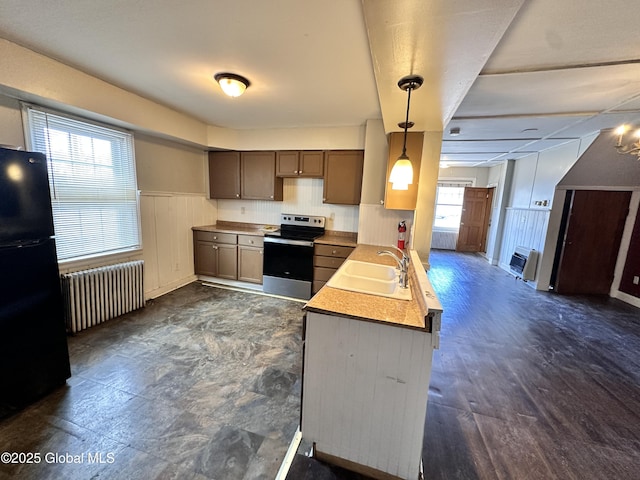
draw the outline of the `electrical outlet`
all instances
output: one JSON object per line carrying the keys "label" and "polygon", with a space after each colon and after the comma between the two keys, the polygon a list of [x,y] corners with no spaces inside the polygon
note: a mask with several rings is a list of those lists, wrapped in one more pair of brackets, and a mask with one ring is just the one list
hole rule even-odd
{"label": "electrical outlet", "polygon": [[636,285],[640,284],[640,276],[634,276],[633,279],[633,284]]}
{"label": "electrical outlet", "polygon": [[329,217],[331,221],[335,220],[335,213],[333,212],[331,212]]}

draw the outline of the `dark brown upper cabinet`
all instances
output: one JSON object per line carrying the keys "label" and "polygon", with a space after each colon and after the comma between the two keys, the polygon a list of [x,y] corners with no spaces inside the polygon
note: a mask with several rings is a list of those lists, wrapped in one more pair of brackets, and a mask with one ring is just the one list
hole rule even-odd
{"label": "dark brown upper cabinet", "polygon": [[217,199],[237,199],[270,200],[281,201],[283,197],[283,183],[281,178],[277,178],[275,174],[275,151],[257,151],[253,152],[209,152],[209,172],[210,198]]}
{"label": "dark brown upper cabinet", "polygon": [[322,178],[324,173],[323,169],[324,159],[324,151],[278,151],[276,154],[276,175],[279,177],[297,177]]}
{"label": "dark brown upper cabinet", "polygon": [[356,205],[360,203],[362,184],[364,157],[364,152],[361,150],[346,150],[342,151],[326,151],[324,161],[324,186],[323,203],[337,204]]}

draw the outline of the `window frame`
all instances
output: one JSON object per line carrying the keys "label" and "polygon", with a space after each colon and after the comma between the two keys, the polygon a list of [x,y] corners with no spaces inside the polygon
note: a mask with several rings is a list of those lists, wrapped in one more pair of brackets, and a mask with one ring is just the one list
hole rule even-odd
{"label": "window frame", "polygon": [[[440,187],[474,187],[476,182],[476,178],[456,178],[452,177],[448,178],[438,178],[434,206],[434,217],[432,229],[433,231],[442,232],[459,232],[460,224],[456,227],[450,227],[436,226],[436,213],[438,205],[450,205],[448,204],[442,204],[438,203],[438,195]],[[460,206],[461,214],[463,202]]]}
{"label": "window frame", "polygon": [[[129,256],[142,251],[142,225],[140,211],[140,192],[137,181],[134,142],[134,138],[132,132],[118,127],[68,113],[21,101],[25,143],[28,150],[43,152],[47,157],[48,169],[54,220],[54,230],[56,234],[56,244],[65,242],[58,234],[56,228],[56,204],[62,206],[70,204],[72,200],[61,200],[56,197],[55,177],[53,164],[57,161],[50,152],[37,146],[38,123],[32,121],[30,111],[59,118],[72,123],[66,131],[69,134],[104,141],[106,136],[118,139],[117,146],[123,150],[116,153],[111,152],[111,160],[119,156],[120,160],[117,164],[111,163],[109,167],[116,174],[115,179],[128,178],[127,184],[122,197],[115,199],[116,206],[129,204],[128,208],[117,208],[108,212],[112,215],[125,214],[129,221],[118,221],[118,228],[128,240],[112,248],[105,249],[106,245],[92,251],[80,252],[60,258],[60,250],[58,246],[58,264],[70,265],[104,260],[110,257]],[[106,204],[114,202],[108,195],[97,200],[73,203],[84,205],[86,209],[80,208],[75,212],[79,216],[88,214],[90,203],[96,205],[103,204],[101,208],[108,208]],[[99,227],[99,231],[109,230],[109,224],[101,221],[91,225]],[[80,165],[85,162],[62,159],[57,159],[61,163]],[[99,162],[94,161],[93,166],[94,173]],[[135,202],[135,212],[132,211],[132,202]],[[95,182],[99,177],[94,176],[90,178]],[[66,177],[75,180],[75,176],[70,175]],[[100,137],[100,130],[105,135]],[[120,172],[127,170],[126,174]]]}

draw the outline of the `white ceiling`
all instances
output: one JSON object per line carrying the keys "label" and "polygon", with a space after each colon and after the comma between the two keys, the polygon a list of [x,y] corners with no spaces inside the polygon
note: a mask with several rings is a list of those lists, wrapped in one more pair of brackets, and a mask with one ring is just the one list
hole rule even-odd
{"label": "white ceiling", "polygon": [[[621,123],[640,121],[640,35],[631,0],[447,0],[325,0],[316,3],[297,0],[246,0],[240,3],[217,0],[113,0],[109,2],[79,2],[75,0],[1,0],[0,5],[0,36],[49,56],[126,89],[217,126],[244,129],[363,125],[367,119],[383,118],[386,131],[399,130],[397,123],[404,120],[407,96],[396,85],[403,75],[418,74],[425,78],[424,86],[412,94],[410,119],[416,123],[414,130],[444,131],[442,158],[453,165],[488,166],[509,158],[518,158]],[[244,96],[234,99],[223,96],[211,75],[226,70],[246,76],[252,83]],[[462,134],[452,138],[448,132],[450,127],[460,127]]]}

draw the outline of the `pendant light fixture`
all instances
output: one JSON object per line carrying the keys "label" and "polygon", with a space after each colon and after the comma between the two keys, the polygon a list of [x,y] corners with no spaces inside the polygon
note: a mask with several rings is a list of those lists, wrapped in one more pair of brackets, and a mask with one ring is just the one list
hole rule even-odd
{"label": "pendant light fixture", "polygon": [[410,98],[412,90],[418,89],[423,83],[423,77],[415,75],[402,77],[398,82],[398,86],[401,90],[406,91],[408,96],[405,122],[399,123],[398,126],[404,129],[403,147],[402,152],[395,163],[390,173],[389,180],[392,184],[392,189],[397,190],[408,190],[408,185],[413,183],[413,169],[412,164],[406,152],[407,129],[413,127],[414,123],[409,121]]}
{"label": "pendant light fixture", "polygon": [[242,76],[231,73],[218,73],[214,75],[214,79],[218,82],[221,88],[225,94],[231,97],[237,97],[243,94],[246,89],[250,86],[249,80]]}

